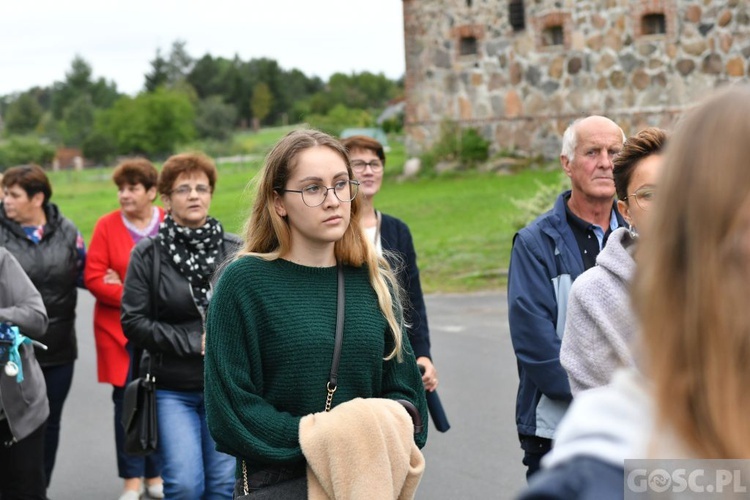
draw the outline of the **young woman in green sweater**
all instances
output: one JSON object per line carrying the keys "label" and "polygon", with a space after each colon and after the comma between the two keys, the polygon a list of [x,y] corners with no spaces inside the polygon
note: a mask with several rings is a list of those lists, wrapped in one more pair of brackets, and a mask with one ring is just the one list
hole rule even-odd
{"label": "young woman in green sweater", "polygon": [[[227,266],[217,284],[206,321],[205,385],[208,426],[219,450],[238,458],[238,475],[242,478],[244,464],[250,490],[305,475],[305,460],[300,447],[298,432],[301,417],[324,410],[335,337],[337,296],[337,264],[343,264],[345,283],[345,316],[337,386],[332,406],[357,398],[404,399],[413,403],[426,423],[426,403],[419,370],[405,334],[397,282],[385,259],[379,257],[360,228],[357,188],[346,152],[337,140],[316,130],[297,130],[284,137],[268,155],[258,183],[255,202],[245,229],[245,243],[234,262]],[[426,441],[426,428],[413,436],[420,449]]]}

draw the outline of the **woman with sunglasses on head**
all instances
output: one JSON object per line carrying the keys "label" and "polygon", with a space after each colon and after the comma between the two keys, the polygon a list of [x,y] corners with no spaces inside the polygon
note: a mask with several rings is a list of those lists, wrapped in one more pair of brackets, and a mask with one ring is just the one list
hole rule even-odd
{"label": "woman with sunglasses on head", "polygon": [[[288,133],[269,153],[259,179],[255,201],[246,227],[244,248],[222,274],[208,314],[206,333],[206,386],[208,422],[219,449],[237,457],[240,477],[235,494],[304,479],[307,461],[301,446],[303,417],[324,411],[327,395],[333,415],[359,401],[407,399],[426,419],[426,404],[419,371],[404,332],[397,283],[386,261],[378,257],[360,229],[358,191],[344,147],[332,137],[312,129]],[[343,331],[335,392],[326,391],[334,357],[339,272],[343,272],[344,297]],[[409,442],[423,447],[426,439],[426,427],[415,435],[409,419]],[[354,481],[369,478],[368,470],[363,470]],[[400,419],[408,418],[402,407]],[[365,436],[350,436],[357,441]]]}
{"label": "woman with sunglasses on head", "polygon": [[[155,378],[158,427],[158,451],[161,455],[164,497],[170,499],[227,499],[232,497],[234,461],[231,457],[215,450],[215,444],[207,429],[204,396],[203,365],[203,322],[213,291],[211,276],[222,262],[235,252],[240,242],[236,236],[224,232],[220,222],[208,215],[217,176],[216,167],[209,158],[198,154],[181,154],[170,157],[164,164],[158,182],[158,190],[167,213],[157,235],[139,242],[133,250],[126,275],[122,300],[122,326],[125,335],[143,355],[140,359],[140,376],[148,373]],[[159,258],[157,283],[153,282],[155,258]]]}
{"label": "woman with sunglasses on head", "polygon": [[621,151],[614,161],[614,182],[618,199],[617,208],[630,226],[615,230],[610,236],[605,247],[597,258],[597,265],[584,273],[574,282],[570,292],[564,335],[562,341],[560,360],[568,375],[572,393],[608,384],[614,371],[621,366],[634,366],[634,357],[629,344],[637,328],[629,298],[630,286],[636,263],[639,234],[650,222],[652,203],[658,191],[658,177],[664,161],[663,153],[667,140],[666,131],[656,128],[648,128],[627,139]]}
{"label": "woman with sunglasses on head", "polygon": [[409,339],[418,363],[425,369],[422,378],[426,391],[434,391],[438,385],[437,371],[432,363],[428,322],[415,251],[411,233],[407,225],[399,219],[379,211],[374,207],[374,199],[382,185],[386,159],[383,147],[378,141],[367,136],[359,135],[347,138],[342,141],[349,155],[355,178],[360,182],[361,212],[362,226],[380,255],[386,256],[393,269],[398,271],[401,285],[405,291],[405,316],[409,326]]}

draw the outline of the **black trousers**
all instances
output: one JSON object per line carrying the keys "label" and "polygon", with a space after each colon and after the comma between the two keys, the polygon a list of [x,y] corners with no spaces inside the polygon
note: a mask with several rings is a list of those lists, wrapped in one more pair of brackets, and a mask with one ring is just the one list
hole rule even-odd
{"label": "black trousers", "polygon": [[46,500],[46,483],[44,446],[45,440],[46,422],[24,439],[14,442],[6,419],[0,421],[0,499],[5,500]]}

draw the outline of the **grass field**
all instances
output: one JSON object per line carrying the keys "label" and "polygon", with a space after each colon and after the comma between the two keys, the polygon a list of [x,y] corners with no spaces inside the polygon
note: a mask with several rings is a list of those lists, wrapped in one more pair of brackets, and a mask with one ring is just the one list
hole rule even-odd
{"label": "grass field", "polygon": [[[398,182],[395,175],[387,175],[375,205],[381,210],[402,219],[410,226],[415,242],[425,292],[457,292],[495,289],[504,285],[514,227],[513,223],[519,212],[512,200],[530,198],[541,184],[557,183],[559,179],[559,171],[530,170],[510,175],[469,172]],[[88,243],[96,220],[104,213],[118,208],[116,189],[111,180],[111,168],[80,171],[54,172],[50,174],[54,194],[52,200],[59,205],[63,213],[77,225]],[[260,168],[261,159],[236,164],[220,164],[218,182],[210,213],[223,222],[228,231],[239,232],[252,202],[252,190],[248,185]],[[394,149],[389,156],[389,166],[393,170],[403,162],[395,159],[404,157],[402,146],[393,143]],[[260,143],[259,149],[270,147],[274,140],[270,137],[254,138]]]}

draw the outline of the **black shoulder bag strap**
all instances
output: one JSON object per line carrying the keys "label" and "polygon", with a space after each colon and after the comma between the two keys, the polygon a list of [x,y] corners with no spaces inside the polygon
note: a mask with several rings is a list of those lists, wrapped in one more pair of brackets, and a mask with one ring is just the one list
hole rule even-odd
{"label": "black shoulder bag strap", "polygon": [[333,395],[337,388],[337,378],[343,338],[343,330],[345,307],[345,285],[343,269],[343,265],[338,262],[337,269],[338,282],[337,293],[337,309],[336,328],[334,349],[329,379],[327,386],[327,395],[325,407],[325,412],[330,411]]}
{"label": "black shoulder bag strap", "polygon": [[[329,380],[327,383],[327,395],[325,407],[326,412],[330,411],[333,395],[337,387],[337,377],[343,337],[343,330],[345,306],[345,288],[343,268],[342,263],[337,263],[337,312],[334,349]],[[243,458],[242,467],[243,491],[245,496],[249,494],[249,486],[246,462]]]}

